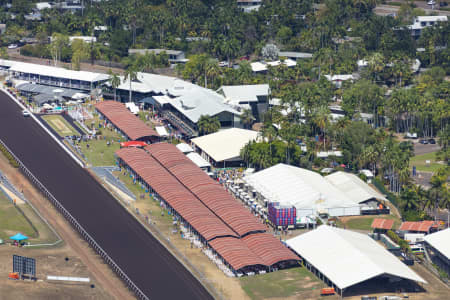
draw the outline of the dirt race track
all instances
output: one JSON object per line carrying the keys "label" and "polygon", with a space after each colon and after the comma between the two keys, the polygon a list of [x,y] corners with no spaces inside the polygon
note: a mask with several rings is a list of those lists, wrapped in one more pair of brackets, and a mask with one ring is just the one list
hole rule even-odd
{"label": "dirt race track", "polygon": [[128,276],[150,299],[213,299],[210,295],[194,276],[180,263],[147,231],[131,216],[122,207],[87,171],[82,169],[56,144],[51,137],[30,118],[23,117],[20,108],[4,93],[0,91],[0,137],[28,168],[55,197],[64,206]]}

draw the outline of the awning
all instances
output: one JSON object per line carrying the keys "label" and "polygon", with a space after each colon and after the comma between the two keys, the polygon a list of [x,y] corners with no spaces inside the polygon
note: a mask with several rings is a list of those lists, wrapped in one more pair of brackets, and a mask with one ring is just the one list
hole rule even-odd
{"label": "awning", "polygon": [[15,235],[10,237],[11,240],[20,241],[28,239],[28,237],[20,233],[18,233]]}

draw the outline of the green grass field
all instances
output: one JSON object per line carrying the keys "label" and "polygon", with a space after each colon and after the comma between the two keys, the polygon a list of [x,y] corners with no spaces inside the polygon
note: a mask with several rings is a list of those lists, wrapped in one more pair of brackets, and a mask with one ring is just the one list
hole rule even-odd
{"label": "green grass field", "polygon": [[318,290],[326,286],[323,282],[322,282],[304,267],[297,268],[293,268],[265,274],[261,275],[241,277],[239,280],[242,287],[251,299],[259,299],[276,298],[280,299],[296,295],[300,293],[310,291],[310,292]]}
{"label": "green grass field", "polygon": [[[420,171],[436,172],[437,170],[443,166],[443,165],[436,162],[436,152],[431,152],[433,153],[429,153],[412,157],[410,160],[410,168],[412,169],[413,166],[416,166],[417,170]],[[430,163],[431,164],[426,164],[427,159],[428,161],[429,159]]]}
{"label": "green grass field", "polygon": [[8,241],[9,237],[19,232],[31,238],[37,238],[38,234],[33,228],[30,224],[25,218],[7,198],[1,190],[0,193],[0,239],[3,239],[4,241]]}
{"label": "green grass field", "polygon": [[42,120],[43,118],[49,125],[52,129],[53,129],[62,137],[74,135],[80,135],[80,133],[67,122],[62,116],[58,115],[45,115],[47,116],[42,116]]}
{"label": "green grass field", "polygon": [[[364,216],[352,218],[345,223],[345,228],[347,229],[358,230],[363,230],[372,231],[371,225],[373,221],[375,218],[390,219],[394,220],[394,223],[393,228],[395,229],[399,227],[401,223],[401,220],[397,217],[393,215],[381,215],[377,216]],[[343,224],[341,220],[337,222],[338,227],[343,228],[344,226],[344,222]]]}

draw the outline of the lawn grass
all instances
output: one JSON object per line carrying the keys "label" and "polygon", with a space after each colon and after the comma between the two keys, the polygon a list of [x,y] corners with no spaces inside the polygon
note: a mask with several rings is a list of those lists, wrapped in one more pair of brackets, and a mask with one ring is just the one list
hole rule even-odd
{"label": "lawn grass", "polygon": [[303,267],[297,267],[278,271],[260,275],[251,276],[247,276],[239,278],[240,283],[245,292],[248,294],[251,299],[284,298],[292,296],[300,292],[316,290],[326,286],[322,282],[317,279],[314,274],[313,274]]}
{"label": "lawn grass", "polygon": [[[394,223],[393,228],[397,228],[401,225],[401,220],[397,217],[393,215],[380,215],[376,216],[366,216],[356,217],[349,220],[345,223],[345,228],[347,229],[358,230],[365,230],[370,231],[372,230],[371,225],[374,219],[377,218],[394,220]],[[342,228],[344,225],[341,221],[337,223],[337,225]]]}
{"label": "lawn grass", "polygon": [[1,190],[0,192],[0,239],[7,240],[9,239],[9,237],[19,232],[31,238],[37,238],[38,234],[33,228],[30,224],[25,218],[7,198]]}
{"label": "lawn grass", "polygon": [[80,135],[80,132],[79,132],[65,120],[62,116],[58,115],[45,115],[47,116],[42,116],[42,120],[43,119],[48,123],[50,127],[54,130],[62,137],[76,135]]}
{"label": "lawn grass", "polygon": [[[443,165],[436,162],[436,152],[430,152],[432,153],[427,153],[422,155],[418,155],[411,158],[410,161],[410,169],[411,167],[411,170],[414,165],[418,171],[422,171],[435,172],[443,166]],[[431,161],[429,165],[426,164],[426,160],[427,160]]]}

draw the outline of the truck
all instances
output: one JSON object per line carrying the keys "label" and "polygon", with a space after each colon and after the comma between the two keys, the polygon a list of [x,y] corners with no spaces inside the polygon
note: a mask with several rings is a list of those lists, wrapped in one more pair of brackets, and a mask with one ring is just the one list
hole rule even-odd
{"label": "truck", "polygon": [[421,233],[406,233],[404,236],[404,238],[410,245],[423,243],[425,234]]}

